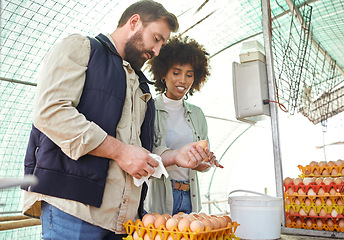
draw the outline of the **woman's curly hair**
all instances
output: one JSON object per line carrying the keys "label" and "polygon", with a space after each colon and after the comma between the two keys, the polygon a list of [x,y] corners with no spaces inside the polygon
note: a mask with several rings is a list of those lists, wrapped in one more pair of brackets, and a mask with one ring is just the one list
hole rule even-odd
{"label": "woman's curly hair", "polygon": [[193,67],[194,73],[194,82],[190,89],[188,93],[192,96],[195,91],[199,91],[201,87],[205,82],[210,73],[209,72],[209,67],[208,63],[209,61],[208,54],[202,45],[187,36],[183,38],[180,36],[175,36],[170,39],[166,45],[162,47],[158,56],[151,59],[148,63],[150,67],[149,71],[153,74],[153,78],[155,81],[155,90],[160,93],[164,93],[166,89],[166,84],[162,80],[167,74],[171,67],[176,64],[184,65],[189,63]]}

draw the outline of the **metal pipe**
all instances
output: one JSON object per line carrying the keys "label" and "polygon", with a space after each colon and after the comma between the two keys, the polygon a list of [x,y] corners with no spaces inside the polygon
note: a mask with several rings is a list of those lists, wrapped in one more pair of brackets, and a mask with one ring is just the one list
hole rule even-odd
{"label": "metal pipe", "polygon": [[[266,62],[267,73],[270,105],[269,103],[271,120],[272,140],[273,145],[274,165],[275,173],[276,189],[276,193],[277,197],[281,197],[284,199],[283,181],[282,166],[280,146],[279,132],[278,117],[278,109],[276,104],[270,102],[277,102],[276,95],[276,86],[273,64],[272,40],[271,31],[271,22],[270,5],[269,0],[262,0],[263,27],[263,33],[265,46]],[[282,214],[282,225],[285,226],[286,225],[285,218],[285,214]],[[285,208],[284,200],[283,203],[283,212]]]}

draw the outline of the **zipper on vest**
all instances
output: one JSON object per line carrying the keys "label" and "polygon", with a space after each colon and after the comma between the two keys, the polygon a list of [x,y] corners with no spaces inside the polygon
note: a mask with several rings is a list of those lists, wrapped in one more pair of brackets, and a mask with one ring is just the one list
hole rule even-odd
{"label": "zipper on vest", "polygon": [[[39,149],[39,147],[36,147],[34,156],[35,158],[35,165],[33,173],[34,176],[35,174],[35,172],[37,168],[37,153]],[[28,188],[28,191],[31,192],[31,184]]]}

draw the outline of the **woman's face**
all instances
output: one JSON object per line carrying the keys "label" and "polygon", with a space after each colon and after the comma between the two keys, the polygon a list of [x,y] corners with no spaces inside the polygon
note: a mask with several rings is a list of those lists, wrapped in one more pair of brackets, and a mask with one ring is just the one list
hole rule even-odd
{"label": "woman's face", "polygon": [[194,70],[192,66],[188,63],[183,65],[177,64],[173,65],[168,71],[166,77],[165,75],[166,89],[166,96],[171,99],[176,100],[178,100],[184,97],[191,87],[194,81]]}

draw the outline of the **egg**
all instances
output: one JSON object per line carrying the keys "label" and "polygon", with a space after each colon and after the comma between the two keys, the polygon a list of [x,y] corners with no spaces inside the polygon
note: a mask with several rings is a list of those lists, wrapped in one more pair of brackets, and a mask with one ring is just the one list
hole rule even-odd
{"label": "egg", "polygon": [[330,175],[329,172],[325,169],[324,169],[321,174],[321,175],[326,176]]}
{"label": "egg", "polygon": [[175,218],[171,218],[166,221],[166,226],[167,230],[171,230],[173,226],[174,227],[178,228],[178,225],[179,221]]}
{"label": "egg", "polygon": [[305,178],[304,177],[303,182],[305,185],[309,185],[310,183],[314,183],[315,181],[315,179],[313,178]]}
{"label": "egg", "polygon": [[300,205],[301,203],[300,199],[297,197],[295,199],[295,203],[296,205]]}
{"label": "egg", "polygon": [[206,213],[202,212],[201,212],[197,215],[204,217],[208,217],[208,215]]}
{"label": "egg", "polygon": [[320,175],[320,174],[317,169],[314,169],[313,174],[317,176]]}
{"label": "egg", "polygon": [[303,208],[300,208],[299,211],[300,216],[307,216],[308,215]]}
{"label": "egg", "polygon": [[315,182],[318,186],[319,185],[323,182],[323,177],[318,177],[319,178],[316,178]]}
{"label": "egg", "polygon": [[329,185],[335,180],[331,177],[325,177],[323,181],[325,185]]}
{"label": "egg", "polygon": [[290,198],[286,198],[285,200],[285,204],[288,205],[292,204],[291,203]]}
{"label": "egg", "polygon": [[297,226],[300,227],[302,225],[302,221],[301,218],[297,218],[296,221],[295,221]]}
{"label": "egg", "polygon": [[212,231],[214,227],[212,221],[210,219],[206,218],[205,218],[202,220],[201,221],[203,224],[206,231],[207,231],[207,228],[209,228],[209,232],[211,229]]}
{"label": "egg", "polygon": [[332,206],[333,203],[331,198],[327,198],[325,202],[327,206]]}
{"label": "egg", "polygon": [[161,233],[161,237],[159,233],[158,232],[155,236],[154,240],[163,240],[164,238],[164,233]]}
{"label": "egg", "polygon": [[303,182],[304,181],[300,178],[295,178],[293,181],[294,184],[297,185]]}
{"label": "egg", "polygon": [[138,231],[134,231],[133,235],[133,239],[136,240],[140,237],[139,236],[137,232]]}
{"label": "egg", "polygon": [[219,220],[215,217],[212,217],[210,220],[212,221],[214,228],[213,226],[214,231],[215,229],[219,229],[221,225],[220,224]]}
{"label": "egg", "polygon": [[335,165],[339,166],[343,165],[343,160],[339,159],[335,162]]}
{"label": "egg", "polygon": [[147,215],[144,215],[142,219],[142,223],[144,227],[148,227],[149,224],[153,224],[153,226],[156,219],[154,215],[150,214],[145,214]]}
{"label": "egg", "polygon": [[334,167],[331,172],[332,177],[333,176],[336,176],[338,173],[336,169]]}
{"label": "egg", "polygon": [[167,220],[166,220],[165,216],[161,215],[157,216],[156,215],[156,219],[154,223],[154,227],[157,229],[161,226],[165,226]]}
{"label": "egg", "polygon": [[326,223],[328,226],[329,228],[330,226],[330,228],[334,226],[334,221],[332,219],[328,219],[327,218]]}
{"label": "egg", "polygon": [[222,216],[227,220],[227,223],[232,223],[232,219],[227,215]]}
{"label": "egg", "polygon": [[311,167],[315,167],[319,164],[315,161],[311,161],[309,165]]}
{"label": "egg", "polygon": [[[206,140],[202,140],[198,141],[196,145],[204,149],[207,147],[208,147],[208,141]],[[209,158],[207,156],[204,160],[205,162],[209,162]]]}
{"label": "egg", "polygon": [[343,206],[343,200],[342,199],[338,199],[337,202],[338,207],[339,206]]}
{"label": "egg", "polygon": [[294,215],[295,212],[293,208],[291,207],[290,206],[289,211],[290,215]]}
{"label": "egg", "polygon": [[310,206],[311,204],[311,200],[308,198],[305,199],[305,204],[306,206]]}
{"label": "egg", "polygon": [[185,218],[184,218],[180,220],[178,224],[178,230],[181,232],[186,231],[186,229],[190,227],[191,221],[189,219]]}
{"label": "egg", "polygon": [[227,224],[227,220],[222,216],[218,216],[217,219],[219,220],[220,224],[220,228],[226,228]]}
{"label": "egg", "polygon": [[321,187],[320,189],[319,187],[318,194],[319,195],[324,195],[325,193],[324,189]]}
{"label": "egg", "polygon": [[334,183],[338,185],[342,184],[343,180],[339,177],[338,177],[334,179]]}
{"label": "egg", "polygon": [[334,161],[328,161],[327,165],[328,167],[332,167],[334,165]]}
{"label": "egg", "polygon": [[309,216],[313,216],[314,217],[318,216],[318,215],[312,207],[309,212]]}
{"label": "egg", "polygon": [[317,195],[312,188],[309,188],[308,193],[307,191],[307,195],[314,196],[316,196]]}
{"label": "egg", "polygon": [[337,192],[335,188],[331,188],[329,192],[330,195],[336,195]]}
{"label": "egg", "polygon": [[292,188],[290,186],[287,191],[287,192],[289,195],[293,195],[294,192]]}
{"label": "egg", "polygon": [[323,224],[323,220],[321,219],[316,219],[316,224],[319,229],[321,229]]}
{"label": "egg", "polygon": [[320,212],[319,213],[320,218],[321,217],[325,217],[327,214],[324,208],[321,208]]}
{"label": "egg", "polygon": [[297,192],[299,195],[306,195],[306,194],[302,188],[299,188]]}
{"label": "egg", "polygon": [[196,217],[192,215],[189,215],[185,217],[191,221],[191,222],[197,219],[196,218]]}
{"label": "egg", "polygon": [[286,177],[283,182],[285,184],[283,185],[288,185],[292,183],[293,183],[293,179],[289,177]]}
{"label": "egg", "polygon": [[197,220],[201,220],[200,221],[204,219],[204,217],[203,216],[199,216],[198,215]]}
{"label": "egg", "polygon": [[320,198],[316,198],[315,203],[316,206],[320,206],[322,203],[321,199]]}
{"label": "egg", "polygon": [[201,231],[201,232],[204,231],[204,225],[201,221],[197,220],[193,220],[195,221],[192,221],[190,225],[190,229],[192,232]]}
{"label": "egg", "polygon": [[288,216],[286,219],[286,223],[288,227],[292,222],[291,218]]}
{"label": "egg", "polygon": [[167,213],[163,214],[162,214],[166,219],[167,220],[171,218],[171,215]]}
{"label": "egg", "polygon": [[338,222],[338,224],[339,228],[343,229],[344,227],[344,219],[340,219]]}
{"label": "egg", "polygon": [[312,225],[312,221],[309,217],[306,221],[307,228],[308,226],[310,228]]}
{"label": "egg", "polygon": [[318,163],[319,168],[320,167],[324,167],[327,163],[326,161],[321,161],[319,162]]}
{"label": "egg", "polygon": [[338,211],[337,213],[336,209],[333,208],[331,212],[331,216],[334,218],[336,218],[338,215]]}

